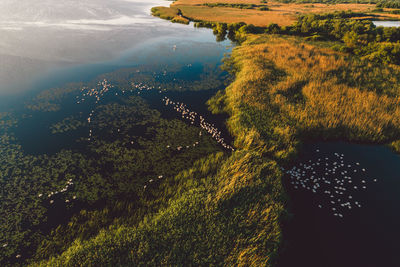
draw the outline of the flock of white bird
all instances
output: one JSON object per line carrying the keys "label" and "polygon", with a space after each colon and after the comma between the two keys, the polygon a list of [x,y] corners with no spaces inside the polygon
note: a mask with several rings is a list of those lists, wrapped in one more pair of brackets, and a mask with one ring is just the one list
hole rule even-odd
{"label": "flock of white bird", "polygon": [[[378,179],[367,179],[365,174],[367,169],[361,168],[359,163],[351,164],[345,161],[344,154],[334,153],[333,155],[323,156],[314,161],[310,160],[292,167],[292,169],[285,171],[288,176],[293,187],[298,190],[306,190],[318,195],[321,201],[317,207],[327,209],[335,216],[342,218],[345,212],[355,208],[361,208],[361,203],[354,198],[358,191],[366,190],[368,183],[374,182]],[[181,118],[189,121],[191,125],[197,124],[210,135],[223,147],[234,152],[234,148],[225,142],[221,132],[214,125],[207,122],[204,117],[195,112],[190,110],[184,103],[176,102],[165,96],[162,99],[166,106],[171,105],[175,111],[181,114]],[[82,104],[89,98],[95,98],[95,104],[99,103],[102,97],[114,87],[105,79],[98,83],[96,88],[82,87],[80,96],[76,96],[76,104]],[[73,184],[72,178],[62,189],[47,194],[39,193],[38,198],[48,197],[50,205],[54,203],[53,197],[57,195],[68,191]],[[132,83],[131,93],[137,92],[140,95],[142,91],[157,90],[161,94],[166,89],[157,88],[140,83],[136,84]],[[163,175],[159,175],[153,179],[149,179],[143,187],[145,190],[148,185],[153,183],[157,180],[163,179]],[[197,141],[190,145],[175,147],[178,151],[196,146],[200,143]],[[87,120],[90,125],[93,121],[94,109],[92,109]],[[88,141],[92,138],[93,131],[90,126]],[[4,248],[9,245],[6,243],[1,246]],[[70,202],[70,199],[65,199],[66,204]],[[20,253],[15,258],[21,258]],[[203,131],[199,131],[200,138]],[[176,149],[169,146],[168,144],[167,148]],[[76,195],[71,198],[76,200]],[[176,45],[172,49],[176,51]],[[166,70],[162,75],[166,76]],[[125,94],[124,89],[120,93]],[[118,97],[118,91],[114,94]],[[318,149],[314,152],[320,153]]]}
{"label": "flock of white bird", "polygon": [[[191,111],[184,103],[171,101],[171,99],[165,96],[162,100],[166,106],[172,105],[173,109],[177,112],[181,114],[181,118],[184,119],[189,120],[190,124],[195,124],[197,120],[199,126],[212,136],[221,146],[229,150],[234,151],[234,148],[225,142],[225,141],[220,130],[213,125],[215,124],[208,123],[203,116],[198,114],[197,112]],[[201,131],[199,134],[201,135]]]}
{"label": "flock of white bird", "polygon": [[[97,105],[105,94],[110,91],[110,89],[114,87],[114,86],[105,79],[103,80],[98,82],[97,86],[98,87],[94,88],[83,87],[80,92],[82,94],[78,96],[76,96],[77,102],[75,103],[79,104],[83,103],[89,98],[94,98],[95,100],[95,104]],[[94,114],[94,109],[92,109],[87,119],[87,120],[90,126],[92,122]],[[89,127],[89,133],[88,140],[89,142],[92,138],[93,131],[91,127]]]}
{"label": "flock of white bird", "polygon": [[[73,184],[74,184],[72,179],[69,179],[66,183],[66,184],[62,189],[55,191],[53,191],[47,194],[44,193],[40,193],[38,194],[38,198],[46,198],[46,195],[49,202],[51,204],[55,203],[54,202],[54,197],[62,194],[63,193],[67,192]],[[22,255],[21,254],[17,254],[15,257],[18,259],[22,257]],[[8,245],[8,243],[4,243],[1,247],[6,248]],[[71,202],[71,200],[69,199],[65,199],[64,202],[67,203]],[[72,198],[72,200],[75,200],[76,198],[75,194]]]}
{"label": "flock of white bird", "polygon": [[86,98],[94,97],[96,99],[95,103],[98,104],[101,99],[102,96],[106,93],[112,88],[115,87],[109,83],[106,79],[103,80],[98,82],[98,84],[96,84],[100,87],[92,88],[84,87],[80,90],[81,94],[82,95],[76,96],[76,103],[79,104],[85,102]]}
{"label": "flock of white bird", "polygon": [[[233,147],[226,143],[220,130],[210,123],[206,122],[205,118],[196,112],[190,111],[184,103],[176,102],[165,96],[161,99],[165,104],[167,106],[172,105],[174,110],[181,113],[181,118],[189,121],[191,125],[194,125],[197,120],[199,126],[212,136],[223,148],[234,151]],[[105,79],[98,83],[98,87],[94,88],[83,87],[81,90],[81,95],[76,96],[77,101],[75,102],[78,104],[84,103],[89,98],[95,97],[95,104],[99,103],[102,97],[114,87],[110,82]],[[157,90],[160,95],[167,90],[160,87],[156,88],[153,86],[149,86],[143,83],[137,83],[131,82],[131,89],[127,91],[123,90],[119,93],[123,95],[129,91],[132,93],[136,92],[140,95],[143,91]],[[92,109],[87,119],[90,126],[93,121],[93,117],[96,110]],[[200,143],[196,142],[191,146],[177,146],[177,150],[181,150],[185,148],[194,147]],[[91,142],[93,135],[93,129],[89,126],[89,134],[87,140]],[[117,97],[119,92],[114,92]],[[117,132],[121,132],[119,128]],[[133,144],[133,140],[129,143]]]}
{"label": "flock of white bird", "polygon": [[[234,152],[234,148],[225,142],[224,138],[221,137],[222,133],[213,124],[206,122],[205,118],[196,112],[190,111],[184,103],[176,102],[165,96],[162,100],[166,106],[172,105],[175,111],[181,113],[181,118],[188,120],[192,126],[197,122],[199,127],[200,127],[208,133],[223,147]],[[99,81],[96,88],[83,87],[80,91],[80,95],[76,96],[76,104],[82,104],[89,99],[95,99],[94,103],[98,105],[102,98],[102,97],[114,87],[106,78],[105,80]],[[157,88],[140,83],[132,83],[131,93],[137,92],[139,96],[142,91],[157,90],[160,94],[166,91],[166,89]],[[54,204],[54,196],[55,196],[68,191],[73,182],[71,178],[67,182],[66,186],[59,190],[51,192],[47,194],[42,193],[38,194],[39,199],[47,195],[50,204]],[[186,149],[199,145],[199,141],[195,141],[192,145],[187,145],[177,146],[176,150],[180,151]],[[148,185],[163,178],[162,174],[153,179],[149,179],[148,183],[144,185],[143,189],[146,189]],[[87,119],[89,125],[92,124],[95,111],[96,110],[92,109]],[[88,141],[92,141],[93,130],[90,126],[89,129]],[[69,203],[71,199],[65,199],[65,203]],[[202,137],[202,131],[199,132],[199,137]],[[72,196],[72,200],[76,200],[76,196]],[[3,244],[4,249],[9,244]],[[19,258],[22,256],[18,254],[15,258]],[[122,90],[121,93],[125,94],[126,90]],[[119,92],[114,92],[117,97]],[[166,148],[172,148],[169,144]],[[121,132],[119,128],[117,132]],[[134,144],[132,140],[130,144]],[[164,75],[166,74],[164,70]]]}
{"label": "flock of white bird", "polygon": [[[190,111],[184,103],[175,102],[166,96],[160,100],[162,100],[166,106],[173,105],[174,110],[180,113],[182,119],[190,120],[189,121],[191,125],[196,124],[208,133],[224,148],[234,151],[234,148],[225,142],[224,138],[221,137],[222,133],[212,124],[206,122],[204,117],[200,115],[196,112]],[[76,104],[82,104],[90,98],[95,98],[95,104],[97,104],[101,101],[102,97],[114,87],[108,80],[104,79],[98,83],[96,88],[83,87],[80,92],[81,94],[76,97]],[[126,91],[122,89],[119,93],[123,96],[126,93],[136,93],[139,95],[144,92],[153,90],[157,90],[160,95],[167,90],[165,89],[157,88],[153,86],[149,86],[143,83],[137,83],[131,82],[131,89]],[[199,145],[199,140],[190,145],[182,145],[174,147],[167,145],[167,148],[171,149],[175,149],[178,151],[195,147]],[[87,119],[89,125],[92,125],[95,111],[96,110],[92,109]],[[150,179],[144,186],[145,190],[148,185],[159,179],[163,179],[163,175],[160,175],[154,179]],[[89,127],[88,141],[91,141],[93,137],[93,131],[92,127]],[[199,132],[199,137],[202,137],[202,131]],[[118,95],[118,91],[112,94]],[[122,130],[117,129],[117,133]],[[133,144],[134,140],[129,143]],[[162,74],[165,75],[166,71]]]}
{"label": "flock of white bird", "polygon": [[[62,193],[64,193],[68,191],[73,184],[74,184],[72,179],[69,179],[66,184],[63,188],[57,191],[53,191],[47,194],[39,193],[38,196],[39,198],[46,197],[46,194],[48,199],[50,199],[49,202],[51,204],[55,203],[54,202],[53,196],[56,196]],[[69,199],[65,199],[65,203],[69,203],[70,201]],[[73,196],[72,199],[75,200],[76,198],[76,196]]]}
{"label": "flock of white bird", "polygon": [[153,179],[149,179],[147,185],[146,183],[143,187],[144,190],[147,188],[148,184],[151,184],[157,180],[163,179],[163,175],[159,175],[159,176]]}
{"label": "flock of white bird", "polygon": [[300,163],[289,170],[284,170],[289,177],[290,182],[294,189],[309,191],[316,195],[319,202],[317,208],[326,209],[335,216],[342,218],[346,212],[350,211],[355,208],[361,208],[361,202],[355,198],[363,191],[367,189],[367,185],[377,181],[377,179],[372,179],[367,177],[367,170],[360,166],[359,162],[352,163],[346,160],[344,154],[337,153],[329,154],[323,154],[318,148],[314,151],[318,157],[316,160],[310,160]]}

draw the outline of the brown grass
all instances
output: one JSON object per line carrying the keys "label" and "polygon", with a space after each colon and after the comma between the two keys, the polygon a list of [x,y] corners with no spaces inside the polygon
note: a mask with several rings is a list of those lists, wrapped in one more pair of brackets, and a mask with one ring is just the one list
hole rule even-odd
{"label": "brown grass", "polygon": [[178,0],[171,5],[180,9],[184,16],[196,20],[231,23],[238,22],[244,22],[248,24],[253,24],[257,26],[266,26],[272,23],[275,23],[284,26],[292,24],[298,15],[312,13],[324,13],[338,11],[344,11],[351,10],[357,12],[368,12],[376,7],[375,5],[367,4],[337,4],[333,5],[321,4],[297,4],[293,3],[287,4],[276,2],[268,2],[266,5],[272,10],[268,11],[260,11],[256,9],[242,9],[222,7],[216,7],[212,8],[203,6],[201,5],[205,3],[238,3],[263,5],[260,0]]}
{"label": "brown grass", "polygon": [[[274,152],[276,156],[281,157],[283,153],[289,153],[294,150],[291,144],[296,143],[297,135],[320,138],[337,138],[356,141],[385,143],[400,139],[400,82],[398,78],[386,87],[393,87],[392,93],[384,93],[375,91],[375,83],[380,80],[387,80],[396,75],[400,75],[400,69],[395,66],[376,66],[369,63],[348,58],[344,54],[298,41],[297,39],[272,36],[254,36],[241,46],[234,49],[233,56],[234,65],[240,70],[237,74],[234,82],[226,90],[227,102],[233,115],[230,120],[230,125],[235,135],[240,137],[241,132],[249,132],[243,128],[241,121],[245,120],[249,122],[249,130],[253,127],[262,134],[265,142],[271,141],[268,150]],[[359,81],[348,81],[349,78],[344,79],[343,73],[351,73],[351,77],[360,77]],[[237,139],[237,145],[242,145],[245,135],[242,140]]]}
{"label": "brown grass", "polygon": [[292,24],[295,20],[296,16],[292,14],[280,12],[262,11],[250,9],[248,10],[241,9],[220,7],[216,8],[211,8],[203,6],[178,6],[182,10],[182,14],[186,17],[196,20],[219,22],[231,23],[240,22],[244,22],[248,24],[252,24],[258,26],[264,26],[268,25],[272,23],[276,23],[283,26]]}

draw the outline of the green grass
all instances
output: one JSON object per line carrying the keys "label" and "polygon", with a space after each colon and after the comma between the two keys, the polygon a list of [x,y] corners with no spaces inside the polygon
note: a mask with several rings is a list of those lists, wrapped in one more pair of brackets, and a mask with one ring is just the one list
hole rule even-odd
{"label": "green grass", "polygon": [[220,154],[216,154],[194,164],[192,168],[179,174],[173,181],[163,186],[165,196],[171,197],[163,200],[168,202],[167,207],[160,210],[153,215],[146,216],[137,226],[131,227],[115,225],[101,232],[94,238],[83,242],[78,240],[60,256],[41,263],[39,266],[100,266],[115,265],[119,266],[156,265],[257,265],[274,266],[281,240],[280,222],[285,213],[283,206],[285,198],[280,180],[281,174],[275,163],[263,159],[260,153],[248,151],[240,151],[227,158]]}

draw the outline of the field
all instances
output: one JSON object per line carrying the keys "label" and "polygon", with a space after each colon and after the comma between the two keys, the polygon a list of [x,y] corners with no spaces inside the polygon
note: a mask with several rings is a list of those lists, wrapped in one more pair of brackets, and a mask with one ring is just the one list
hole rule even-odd
{"label": "field", "polygon": [[232,115],[230,122],[231,130],[235,133],[237,146],[245,143],[250,131],[255,131],[260,137],[258,144],[275,159],[284,161],[296,154],[296,148],[299,143],[308,139],[337,139],[361,142],[389,143],[400,138],[400,110],[399,106],[400,102],[400,67],[393,65],[379,65],[342,53],[307,42],[300,38],[265,35],[253,35],[244,43],[235,49],[227,64],[236,72],[236,79],[226,90],[226,94],[215,97],[210,103],[218,111],[216,103],[228,103],[226,108]]}
{"label": "field", "polygon": [[[271,1],[266,4],[259,0],[197,0],[193,1],[187,0],[178,0],[171,5],[171,8],[175,8],[179,9],[184,17],[195,20],[230,23],[243,22],[257,26],[266,26],[273,23],[283,26],[291,25],[296,19],[298,15],[314,13],[325,13],[337,11],[346,11],[350,10],[356,12],[368,13],[377,19],[381,19],[389,17],[394,18],[399,18],[399,15],[380,13],[370,13],[375,8],[375,4],[358,4],[354,3],[338,4],[309,3],[305,4],[293,3],[283,3]],[[239,4],[251,4],[259,6],[253,9],[243,9],[219,6],[215,7],[203,6],[210,3]],[[267,11],[262,11],[257,8],[264,5],[270,9]]]}

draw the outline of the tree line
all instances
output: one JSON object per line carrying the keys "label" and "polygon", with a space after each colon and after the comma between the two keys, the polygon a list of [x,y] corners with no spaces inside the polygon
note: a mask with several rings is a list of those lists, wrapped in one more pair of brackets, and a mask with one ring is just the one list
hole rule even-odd
{"label": "tree line", "polygon": [[333,41],[338,42],[333,47],[334,49],[360,56],[376,62],[380,62],[396,64],[400,64],[400,27],[376,27],[371,20],[353,19],[356,17],[364,16],[366,14],[354,12],[343,12],[345,11],[325,14],[312,14],[299,16],[296,22],[292,25],[282,27],[276,24],[271,24],[266,27],[259,27],[251,24],[239,23],[227,23],[199,22],[195,23],[195,27],[205,27],[212,28],[214,33],[217,37],[217,41],[223,40],[227,37],[232,40],[238,42],[245,41],[245,34],[258,34],[262,33],[275,34],[282,34],[300,36],[312,41]]}

